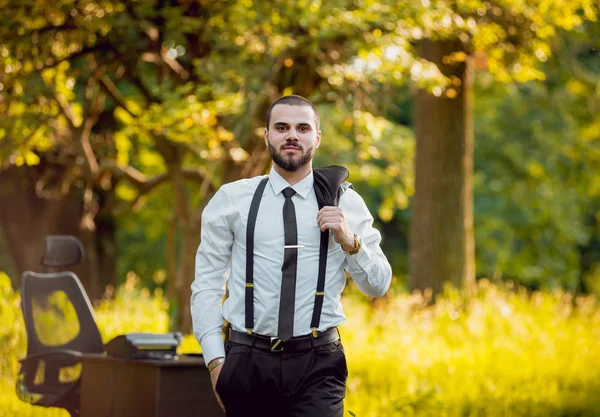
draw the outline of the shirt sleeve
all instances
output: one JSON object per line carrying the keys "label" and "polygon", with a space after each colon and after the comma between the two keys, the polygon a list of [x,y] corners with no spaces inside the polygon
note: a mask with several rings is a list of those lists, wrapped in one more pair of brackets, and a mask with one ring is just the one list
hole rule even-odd
{"label": "shirt sleeve", "polygon": [[201,241],[196,255],[195,272],[195,278],[191,287],[191,311],[194,335],[200,344],[206,364],[216,358],[225,356],[222,334],[223,321],[221,300],[225,293],[225,288],[230,265],[231,251],[234,237],[231,226],[235,208],[226,193],[226,187],[221,187],[209,202],[203,211],[201,223]]}
{"label": "shirt sleeve", "polygon": [[362,243],[359,251],[353,255],[345,254],[345,268],[355,282],[360,291],[369,296],[380,297],[386,293],[390,286],[392,274],[391,267],[380,246],[381,236],[378,230],[373,227],[374,220],[361,196],[352,189],[348,189],[340,200],[340,206],[343,210],[350,229],[361,238]]}

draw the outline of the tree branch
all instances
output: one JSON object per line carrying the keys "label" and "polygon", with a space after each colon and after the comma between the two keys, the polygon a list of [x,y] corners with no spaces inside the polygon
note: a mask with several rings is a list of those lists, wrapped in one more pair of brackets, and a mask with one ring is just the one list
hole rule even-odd
{"label": "tree branch", "polygon": [[161,103],[161,100],[153,95],[150,90],[146,87],[138,76],[136,71],[130,64],[122,55],[116,46],[111,42],[105,38],[108,43],[108,47],[123,66],[128,77],[132,84],[136,86],[145,98],[148,103]]}
{"label": "tree branch", "polygon": [[59,104],[59,106],[65,116],[66,117],[71,129],[73,130],[77,129],[75,116],[70,105],[66,99],[57,93],[55,89],[52,89],[52,92],[56,100]]}
{"label": "tree branch", "polygon": [[32,34],[43,35],[44,33],[56,30],[59,31],[66,31],[79,29],[79,28],[75,22],[71,19],[60,25],[49,25],[32,31]]}
{"label": "tree branch", "polygon": [[[124,178],[139,190],[146,188],[150,181],[145,174],[130,166],[119,165],[114,160],[107,160],[102,163],[99,170],[99,176],[108,171],[114,175],[118,179]],[[165,174],[160,174],[155,177],[153,177],[152,182],[155,187],[161,180],[166,179],[167,175]]]}
{"label": "tree branch", "polygon": [[[90,140],[93,127],[97,121],[104,105],[104,95],[93,86],[97,82],[95,77],[91,77],[88,82],[85,88],[84,101],[84,121],[82,126],[79,130],[79,138],[82,151],[86,159],[88,168],[92,178],[98,174],[98,162],[93,150]],[[91,66],[95,66],[95,62],[92,58]]]}
{"label": "tree branch", "polygon": [[88,118],[85,122],[81,130],[80,137],[80,144],[84,155],[87,162],[88,167],[92,176],[96,176],[98,172],[98,162],[93,150],[90,140],[91,133],[94,123],[92,119]]}
{"label": "tree branch", "polygon": [[169,57],[166,50],[163,48],[161,48],[160,55],[155,53],[148,52],[141,54],[141,59],[147,62],[150,62],[159,65],[165,64],[178,76],[183,80],[188,80],[191,74],[175,59]]}
{"label": "tree branch", "polygon": [[38,73],[46,69],[54,68],[61,63],[66,61],[70,61],[93,52],[100,50],[109,45],[102,42],[95,45],[83,48],[78,51],[57,60],[53,60],[51,64],[43,65],[41,69],[34,70]]}
{"label": "tree branch", "polygon": [[138,117],[130,110],[125,102],[125,100],[116,86],[109,77],[104,74],[105,73],[100,72],[98,76],[101,85],[105,90],[117,103],[120,106],[128,113],[133,117],[136,118]]}

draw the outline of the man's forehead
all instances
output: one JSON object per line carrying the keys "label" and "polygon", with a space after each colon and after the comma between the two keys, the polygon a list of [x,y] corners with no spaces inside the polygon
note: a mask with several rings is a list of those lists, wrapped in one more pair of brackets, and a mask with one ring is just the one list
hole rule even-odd
{"label": "man's forehead", "polygon": [[271,123],[274,124],[278,123],[293,124],[305,123],[315,126],[315,115],[311,107],[299,105],[277,104],[271,111]]}

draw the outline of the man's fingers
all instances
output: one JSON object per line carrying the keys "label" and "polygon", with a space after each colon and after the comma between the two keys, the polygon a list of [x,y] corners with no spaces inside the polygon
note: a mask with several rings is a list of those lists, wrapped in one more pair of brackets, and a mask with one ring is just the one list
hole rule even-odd
{"label": "man's fingers", "polygon": [[323,221],[327,221],[338,220],[336,219],[342,220],[345,218],[343,212],[325,212],[323,213],[319,213],[317,217],[317,220],[318,224],[325,222]]}
{"label": "man's fingers", "polygon": [[221,398],[219,394],[217,393],[216,388],[217,387],[213,386],[213,391],[216,399],[219,405],[223,411],[224,412],[226,412],[226,410]]}
{"label": "man's fingers", "polygon": [[325,213],[338,212],[342,212],[342,210],[340,207],[332,206],[325,206],[320,210],[319,210],[318,214]]}
{"label": "man's fingers", "polygon": [[326,222],[319,226],[322,231],[329,229],[330,229],[335,232],[336,231],[341,230],[343,226],[341,223],[337,222]]}
{"label": "man's fingers", "polygon": [[325,206],[319,211],[317,215],[317,219],[318,219],[324,216],[334,214],[341,213],[343,216],[343,212],[341,208],[333,206]]}
{"label": "man's fingers", "polygon": [[224,412],[226,412],[226,410],[222,401],[218,393],[215,392],[216,398],[217,400],[219,405],[223,411]]}
{"label": "man's fingers", "polygon": [[343,215],[336,214],[330,215],[332,214],[326,214],[317,219],[317,222],[318,226],[322,229],[325,224],[330,223],[334,225],[338,225],[342,226],[344,224],[345,220],[343,216]]}
{"label": "man's fingers", "polygon": [[220,364],[212,371],[210,375],[212,384],[213,391],[219,405],[222,409],[225,413],[226,411],[224,405],[216,389],[216,385],[220,376],[221,370],[223,366],[223,362],[222,364]]}
{"label": "man's fingers", "polygon": [[321,230],[325,230],[325,228],[331,228],[336,230],[343,227],[344,223],[343,219],[337,218],[324,218],[319,221],[318,220],[318,225]]}

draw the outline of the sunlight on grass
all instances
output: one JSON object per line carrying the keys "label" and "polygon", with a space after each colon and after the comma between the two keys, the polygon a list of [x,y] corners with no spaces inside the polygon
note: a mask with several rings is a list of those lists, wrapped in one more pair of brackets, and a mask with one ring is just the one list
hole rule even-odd
{"label": "sunlight on grass", "polygon": [[592,297],[574,299],[570,293],[528,293],[490,284],[485,280],[480,282],[476,296],[469,302],[456,291],[449,291],[433,306],[427,307],[423,296],[399,296],[371,308],[367,304],[347,299],[345,303],[349,318],[342,330],[351,376],[348,385],[347,407],[360,416],[400,415],[405,416],[597,416],[600,408],[600,310]]}
{"label": "sunlight on grass", "polygon": [[[346,407],[359,417],[400,416],[462,417],[469,416],[503,417],[508,416],[538,417],[597,416],[600,409],[600,308],[592,297],[575,297],[565,292],[547,293],[541,292],[529,293],[482,280],[474,297],[467,299],[456,291],[448,291],[431,307],[422,295],[400,295],[370,302],[363,297],[347,296],[344,301],[348,321],[340,328],[350,371]],[[10,287],[8,277],[0,272],[0,295],[4,301],[0,307],[0,416],[68,416],[63,410],[33,407],[19,401],[13,391],[18,366],[17,359],[25,356],[26,342],[18,295]],[[130,280],[113,294],[113,299],[96,305],[96,318],[105,342],[119,334],[135,331],[166,332],[168,328],[167,302],[160,291],[152,294],[147,290],[138,288],[134,280]],[[199,346],[191,335],[187,335],[179,348],[182,353],[199,351]]]}

